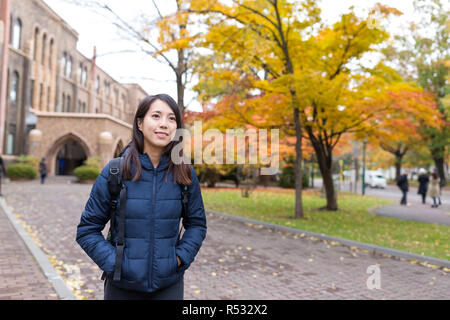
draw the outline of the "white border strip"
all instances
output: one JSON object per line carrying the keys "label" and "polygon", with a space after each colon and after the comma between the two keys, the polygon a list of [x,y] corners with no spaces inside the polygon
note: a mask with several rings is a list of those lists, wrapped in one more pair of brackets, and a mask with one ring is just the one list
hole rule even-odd
{"label": "white border strip", "polygon": [[19,221],[17,220],[9,209],[3,197],[0,196],[0,205],[19,235],[22,239],[38,263],[44,274],[53,286],[56,292],[61,300],[76,300],[76,297],[66,284],[62,278],[53,267],[44,252],[40,249],[21,225]]}

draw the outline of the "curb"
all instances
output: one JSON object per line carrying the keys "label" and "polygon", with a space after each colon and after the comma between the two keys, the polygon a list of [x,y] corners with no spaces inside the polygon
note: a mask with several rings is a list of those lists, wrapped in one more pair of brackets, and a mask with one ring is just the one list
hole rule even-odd
{"label": "curb", "polygon": [[442,268],[450,268],[450,261],[442,259],[425,256],[420,255],[398,250],[355,241],[346,239],[308,231],[286,227],[257,220],[250,219],[232,215],[210,210],[205,210],[206,213],[224,217],[245,223],[250,223],[285,232],[288,232],[296,234],[303,234],[306,236],[315,237],[322,240],[338,242],[342,245],[348,247],[354,247],[366,250],[375,254],[389,255],[389,256],[400,259],[400,258],[410,260],[416,260],[424,263],[438,266]]}
{"label": "curb", "polygon": [[8,207],[3,197],[0,197],[0,203],[1,207],[19,235],[22,239],[26,245],[30,252],[36,260],[39,266],[49,281],[53,286],[56,292],[61,300],[76,300],[75,296],[65,283],[61,276],[57,272],[52,265],[45,254],[35,243],[30,236],[21,225],[20,223],[14,216]]}

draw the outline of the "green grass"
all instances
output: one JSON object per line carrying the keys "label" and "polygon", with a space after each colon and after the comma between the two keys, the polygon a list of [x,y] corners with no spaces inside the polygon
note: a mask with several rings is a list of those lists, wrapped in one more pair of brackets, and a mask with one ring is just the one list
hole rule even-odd
{"label": "green grass", "polygon": [[247,198],[241,197],[240,191],[236,189],[212,189],[204,188],[202,194],[206,210],[211,210],[285,226],[334,236],[423,255],[450,260],[449,244],[450,240],[450,227],[442,225],[422,223],[372,215],[367,211],[371,208],[394,203],[391,201],[367,196],[363,196],[347,193],[340,193],[338,199],[339,211],[323,211],[318,208],[325,206],[326,200],[317,193],[310,191],[303,191],[304,219],[294,219],[295,196],[293,190],[256,190]]}

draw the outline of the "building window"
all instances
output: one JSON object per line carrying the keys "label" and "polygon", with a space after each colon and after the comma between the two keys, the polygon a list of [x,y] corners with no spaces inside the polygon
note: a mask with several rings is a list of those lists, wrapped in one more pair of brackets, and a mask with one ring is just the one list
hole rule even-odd
{"label": "building window", "polygon": [[22,27],[22,23],[20,19],[16,19],[13,26],[13,31],[12,42],[13,48],[17,49],[21,49],[21,37]]}
{"label": "building window", "polygon": [[64,93],[62,95],[62,101],[60,105],[59,106],[57,111],[59,112],[63,112],[65,107],[66,99],[66,97]]}
{"label": "building window", "polygon": [[66,52],[64,52],[62,58],[61,66],[62,70],[62,74],[65,75],[66,66],[67,62],[67,56]]}
{"label": "building window", "polygon": [[11,154],[10,155],[14,154],[14,149],[15,131],[15,124],[10,124],[9,127],[9,129],[7,141],[7,154]]}
{"label": "building window", "polygon": [[9,34],[10,32],[9,37],[9,44],[12,45],[13,39],[13,27],[12,27],[14,23],[14,19],[12,15],[10,15],[10,27]]}
{"label": "building window", "polygon": [[41,111],[43,108],[44,110],[44,103],[43,99],[44,89],[44,84],[42,83],[40,84],[39,101]]}
{"label": "building window", "polygon": [[45,64],[46,56],[47,39],[47,36],[44,32],[42,43],[42,47],[41,64],[43,65]]}
{"label": "building window", "polygon": [[96,93],[99,94],[100,88],[100,78],[98,75],[96,81],[95,85]]}
{"label": "building window", "polygon": [[70,112],[71,108],[71,98],[68,94],[67,99],[66,112]]}
{"label": "building window", "polygon": [[48,60],[49,69],[52,70],[52,61],[54,46],[54,39],[51,39],[50,42],[50,46]]}
{"label": "building window", "polygon": [[109,82],[105,80],[104,82],[105,92],[106,98],[109,98],[110,96],[110,84]]}
{"label": "building window", "polygon": [[114,89],[115,97],[115,104],[118,108],[119,100],[119,91],[118,89]]}
{"label": "building window", "polygon": [[65,72],[65,74],[67,78],[71,78],[72,74],[72,57],[68,55],[67,58]]}
{"label": "building window", "polygon": [[30,100],[29,100],[31,103],[31,107],[34,107],[34,84],[35,82],[32,78],[30,85]]}
{"label": "building window", "polygon": [[37,46],[39,34],[39,28],[37,28],[35,29],[34,40],[34,50],[33,55],[34,53],[33,57],[35,62],[37,59],[37,48],[38,48]]}
{"label": "building window", "polygon": [[83,86],[86,86],[87,80],[87,70],[86,66],[83,70],[82,78],[82,82]]}
{"label": "building window", "polygon": [[47,88],[47,109],[45,110],[50,111],[50,96],[51,88],[49,85]]}
{"label": "building window", "polygon": [[17,104],[18,99],[19,81],[19,75],[17,71],[14,71],[12,79],[10,94],[10,101],[11,105],[16,106]]}
{"label": "building window", "polygon": [[86,104],[84,101],[82,104],[82,112],[85,113],[86,113]]}
{"label": "building window", "polygon": [[83,67],[82,63],[80,63],[78,71],[78,79],[80,84],[82,83],[82,79]]}
{"label": "building window", "polygon": [[63,75],[68,78],[71,78],[72,74],[72,57],[64,51],[62,59],[62,63]]}

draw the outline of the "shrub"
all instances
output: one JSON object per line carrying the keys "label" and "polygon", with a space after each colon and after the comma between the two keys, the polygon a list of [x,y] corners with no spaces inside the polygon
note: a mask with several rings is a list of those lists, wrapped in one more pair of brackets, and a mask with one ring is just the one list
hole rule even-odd
{"label": "shrub", "polygon": [[32,179],[36,178],[37,174],[37,170],[31,165],[26,163],[14,163],[10,165],[9,165],[6,171],[7,172],[7,176],[11,179],[19,179],[23,178],[28,179]]}
{"label": "shrub", "polygon": [[[286,164],[285,167],[282,168],[280,178],[278,182],[279,186],[285,188],[295,188],[295,173],[294,164],[295,158],[291,157],[290,157],[285,160]],[[302,188],[308,188],[309,186],[309,175],[307,171],[308,170],[303,170],[302,175]]]}
{"label": "shrub", "polygon": [[31,165],[37,172],[39,168],[39,164],[41,159],[37,157],[29,155],[25,155],[21,154],[17,159],[17,163]]}
{"label": "shrub", "polygon": [[74,171],[74,175],[80,180],[94,180],[98,177],[100,173],[100,169],[94,167],[88,166],[79,166],[81,167],[77,167]]}
{"label": "shrub", "polygon": [[96,156],[94,157],[90,157],[86,160],[84,162],[84,166],[97,168],[100,169],[101,165],[101,158],[100,156]]}

